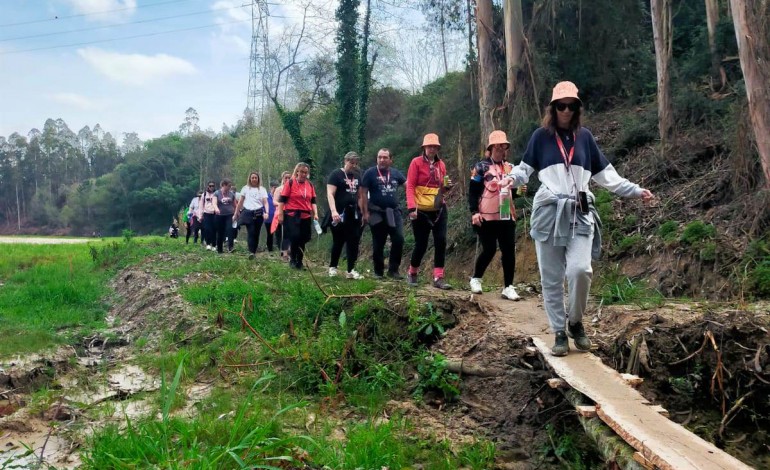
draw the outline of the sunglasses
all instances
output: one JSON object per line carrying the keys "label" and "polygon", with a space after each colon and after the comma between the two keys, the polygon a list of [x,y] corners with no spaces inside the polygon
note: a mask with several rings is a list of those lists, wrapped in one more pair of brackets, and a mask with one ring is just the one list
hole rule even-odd
{"label": "sunglasses", "polygon": [[214,185],[208,185],[209,188],[213,188],[216,186]]}
{"label": "sunglasses", "polygon": [[574,112],[578,111],[581,107],[580,103],[576,101],[571,103],[557,102],[555,104],[555,108],[559,111],[565,111],[568,107],[570,111]]}

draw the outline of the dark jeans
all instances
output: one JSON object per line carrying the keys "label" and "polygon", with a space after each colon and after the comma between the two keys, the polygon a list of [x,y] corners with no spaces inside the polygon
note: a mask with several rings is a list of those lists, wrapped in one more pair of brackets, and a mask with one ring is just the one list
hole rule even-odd
{"label": "dark jeans", "polygon": [[[254,219],[247,224],[241,224],[246,226],[247,230],[247,239],[248,251],[254,255],[257,251],[259,237],[262,226],[264,222],[264,218],[261,216]],[[268,230],[269,233],[269,227]]]}
{"label": "dark jeans", "polygon": [[353,270],[359,254],[359,246],[362,233],[361,226],[361,220],[351,216],[345,218],[344,222],[338,224],[330,227],[333,238],[331,253],[330,267],[337,267],[342,251],[343,245],[346,246],[347,270],[349,272]]}
{"label": "dark jeans", "polygon": [[289,240],[290,246],[290,265],[298,269],[303,267],[304,252],[306,244],[311,238],[312,217],[302,219],[297,216],[291,216],[287,214],[284,218],[284,236]]}
{"label": "dark jeans", "polygon": [[[197,217],[193,217],[190,223],[190,231],[192,232],[194,243],[197,243],[200,235],[201,243],[204,244],[203,237],[201,233],[201,227],[202,223]],[[188,232],[187,240],[189,240],[190,232]]]}
{"label": "dark jeans", "polygon": [[[266,237],[266,246],[268,251],[272,252],[274,248],[274,234],[270,230],[272,223],[271,221],[264,221]],[[279,225],[276,233],[280,230],[280,225]]]}
{"label": "dark jeans", "polygon": [[402,218],[400,212],[395,212],[396,227],[390,227],[385,220],[370,227],[372,235],[373,244],[372,248],[373,252],[373,261],[374,273],[377,275],[383,275],[384,271],[384,249],[388,235],[391,240],[391,247],[389,257],[388,272],[393,273],[398,273],[403,251],[404,241]]}
{"label": "dark jeans", "polygon": [[203,213],[202,235],[206,245],[215,246],[216,242],[216,214]]}
{"label": "dark jeans", "polygon": [[429,235],[433,233],[434,249],[434,268],[443,268],[445,263],[447,226],[447,209],[445,205],[438,211],[432,212],[425,212],[419,211],[416,219],[412,221],[412,225],[415,242],[415,246],[411,258],[410,263],[412,267],[419,267],[428,247]]}
{"label": "dark jeans", "polygon": [[504,221],[484,221],[481,226],[473,226],[478,236],[482,251],[476,260],[473,277],[476,278],[482,278],[485,271],[495,254],[498,243],[500,248],[504,279],[504,287],[512,285],[515,269],[515,236],[516,222],[512,220]]}
{"label": "dark jeans", "polygon": [[227,247],[229,252],[233,247],[233,239],[232,234],[233,230],[232,225],[232,213],[227,215],[216,215],[215,223],[216,231],[216,244],[217,252],[223,253],[224,243],[226,237],[228,240]]}

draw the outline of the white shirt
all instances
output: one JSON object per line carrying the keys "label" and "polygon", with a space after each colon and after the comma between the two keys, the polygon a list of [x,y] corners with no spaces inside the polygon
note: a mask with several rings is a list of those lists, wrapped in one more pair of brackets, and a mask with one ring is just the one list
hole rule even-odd
{"label": "white shirt", "polygon": [[241,189],[240,194],[241,196],[245,197],[243,207],[243,209],[250,210],[255,210],[264,209],[263,200],[267,200],[267,192],[265,188],[260,186],[258,187],[253,187],[246,185]]}

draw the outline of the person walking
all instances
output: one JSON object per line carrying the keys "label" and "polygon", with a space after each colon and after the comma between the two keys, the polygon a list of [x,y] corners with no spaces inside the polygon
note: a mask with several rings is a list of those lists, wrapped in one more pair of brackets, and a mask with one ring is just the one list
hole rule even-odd
{"label": "person walking", "polygon": [[399,270],[404,246],[403,223],[402,215],[397,197],[398,188],[406,183],[406,178],[399,170],[392,168],[393,159],[390,150],[382,147],[377,154],[377,164],[364,173],[361,183],[364,195],[368,194],[368,202],[365,207],[366,211],[364,219],[368,221],[372,235],[372,254],[374,273],[375,278],[382,278],[384,274],[384,249],[388,236],[391,241],[387,275],[392,279],[399,280],[404,279]]}
{"label": "person walking", "polygon": [[[555,356],[566,356],[569,351],[568,337],[572,338],[577,350],[591,350],[591,341],[586,335],[583,323],[593,273],[591,259],[598,259],[601,247],[601,222],[594,204],[595,199],[588,186],[590,180],[621,197],[637,197],[646,202],[654,197],[652,192],[620,176],[599,148],[591,132],[581,125],[582,102],[578,96],[578,89],[574,83],[564,80],[555,85],[540,127],[532,134],[521,163],[512,169],[509,178],[514,187],[526,184],[533,173],[537,172],[542,184],[534,197],[530,233],[535,242],[546,314],[556,340],[551,353]],[[565,278],[568,285],[568,305],[565,311],[563,292]]]}
{"label": "person walking", "polygon": [[443,160],[439,156],[440,144],[438,135],[431,133],[424,136],[421,154],[412,160],[407,173],[406,192],[408,215],[411,220],[415,243],[410,262],[407,279],[410,286],[418,286],[419,267],[428,247],[429,235],[433,234],[434,249],[433,287],[446,290],[452,287],[444,279],[445,274],[444,270],[446,249],[447,222],[448,214],[443,194],[451,188],[451,183]]}
{"label": "person walking", "polygon": [[295,166],[292,178],[283,187],[276,210],[276,215],[279,223],[283,224],[284,236],[289,238],[290,263],[291,267],[299,270],[303,269],[303,263],[305,247],[311,236],[311,226],[313,220],[318,220],[318,214],[315,188],[309,180],[309,164],[301,162]]}
{"label": "person walking", "polygon": [[[198,243],[199,234],[201,231],[201,220],[199,217],[199,210],[200,199],[202,195],[203,191],[198,191],[196,197],[193,197],[189,204],[187,214],[190,225],[186,239],[186,244],[189,240],[192,231],[194,244]],[[202,245],[204,243],[202,233],[200,237]]]}
{"label": "person walking", "polygon": [[264,221],[268,200],[268,195],[266,189],[261,186],[261,176],[256,172],[250,172],[247,183],[241,190],[239,199],[233,215],[233,221],[242,226],[245,225],[247,229],[247,247],[250,254],[248,259],[254,259],[257,251],[259,236]]}
{"label": "person walking", "polygon": [[472,225],[482,249],[476,258],[473,275],[470,280],[470,290],[477,295],[482,293],[482,278],[499,245],[503,270],[504,284],[501,296],[512,301],[521,299],[512,284],[515,270],[515,242],[516,222],[512,195],[509,187],[501,188],[501,183],[514,167],[506,160],[510,144],[504,131],[496,130],[489,135],[487,150],[489,156],[476,164],[472,170],[468,192],[468,200]]}
{"label": "person walking", "polygon": [[270,184],[270,188],[267,192],[267,206],[268,208],[267,215],[264,220],[266,239],[266,247],[268,252],[272,252],[274,249],[274,234],[271,229],[271,227],[275,213],[275,204],[273,194],[278,185],[274,180]]}
{"label": "person walking", "polygon": [[330,277],[338,276],[338,265],[343,246],[346,246],[347,268],[346,279],[363,279],[362,275],[354,269],[358,258],[360,241],[365,211],[365,198],[361,184],[361,174],[359,169],[360,157],[356,152],[347,152],[344,157],[343,166],[332,171],[327,177],[327,194],[329,209],[331,217],[331,231],[333,239],[328,273]]}
{"label": "person walking", "polygon": [[[273,232],[281,251],[281,258],[289,262],[289,252],[290,242],[284,231],[282,222],[281,224],[276,216],[271,226],[271,232]],[[276,214],[277,212],[277,205],[284,187],[290,180],[292,175],[291,172],[286,171],[282,173],[280,185],[274,190],[273,195],[274,202],[276,205]]]}
{"label": "person walking", "polygon": [[228,179],[223,179],[220,184],[220,189],[214,193],[217,203],[217,209],[215,221],[216,245],[216,251],[220,254],[224,252],[224,244],[226,238],[227,240],[227,248],[228,252],[233,252],[233,234],[232,219],[235,211],[236,197],[235,193],[232,189],[232,182]]}
{"label": "person walking", "polygon": [[206,249],[213,251],[216,244],[216,216],[219,212],[217,204],[217,199],[215,195],[216,189],[216,183],[213,181],[208,181],[206,191],[202,194],[198,210],[200,215],[199,219],[203,221],[203,238],[205,238]]}

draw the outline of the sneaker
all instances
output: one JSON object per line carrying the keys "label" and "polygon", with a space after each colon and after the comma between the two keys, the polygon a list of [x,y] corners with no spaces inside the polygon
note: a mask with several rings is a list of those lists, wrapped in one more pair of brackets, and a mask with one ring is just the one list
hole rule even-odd
{"label": "sneaker", "polygon": [[214,247],[210,245],[206,245],[206,250],[213,251],[214,249]]}
{"label": "sneaker", "polygon": [[381,273],[376,273],[376,271],[373,275],[374,278],[380,280],[384,278],[384,275]]}
{"label": "sneaker", "polygon": [[472,293],[477,294],[481,294],[483,291],[481,282],[481,278],[473,278],[473,276],[470,280],[470,288]]}
{"label": "sneaker", "polygon": [[416,287],[419,285],[418,282],[418,278],[417,274],[411,274],[410,272],[407,276],[407,282],[409,286]]}
{"label": "sneaker", "polygon": [[563,331],[557,331],[555,334],[555,343],[552,349],[552,355],[559,357],[568,355],[569,350],[568,339],[567,334]]}
{"label": "sneaker", "polygon": [[254,260],[255,258],[255,254],[251,253],[250,255],[249,253],[248,259],[250,260]]}
{"label": "sneaker", "polygon": [[591,349],[592,344],[590,340],[586,335],[582,322],[574,324],[568,324],[567,332],[566,335],[572,338],[576,348],[582,351],[587,351]]}
{"label": "sneaker", "polygon": [[328,270],[328,276],[330,277],[334,277],[338,275],[338,269],[335,267],[330,267]]}
{"label": "sneaker", "polygon": [[349,279],[360,280],[364,278],[364,276],[359,273],[355,270],[350,271],[346,273],[346,278]]}
{"label": "sneaker", "polygon": [[400,281],[405,279],[403,275],[399,274],[397,271],[395,272],[388,271],[387,275],[390,279]]}
{"label": "sneaker", "polygon": [[445,278],[434,278],[433,282],[433,286],[436,288],[443,290],[450,290],[452,289],[451,285],[447,284],[444,279]]}
{"label": "sneaker", "polygon": [[515,301],[520,300],[521,298],[517,293],[513,285],[509,285],[503,289],[501,295],[503,298]]}

